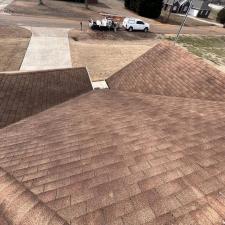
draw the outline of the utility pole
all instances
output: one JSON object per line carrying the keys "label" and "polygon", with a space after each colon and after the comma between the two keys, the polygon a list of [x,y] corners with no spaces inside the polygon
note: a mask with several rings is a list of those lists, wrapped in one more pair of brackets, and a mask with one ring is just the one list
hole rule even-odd
{"label": "utility pole", "polygon": [[190,0],[190,4],[185,16],[185,17],[177,33],[176,37],[174,41],[174,43],[175,45],[178,40],[183,27],[185,24],[190,10],[192,6],[193,0]]}
{"label": "utility pole", "polygon": [[85,0],[85,8],[88,9],[88,0]]}

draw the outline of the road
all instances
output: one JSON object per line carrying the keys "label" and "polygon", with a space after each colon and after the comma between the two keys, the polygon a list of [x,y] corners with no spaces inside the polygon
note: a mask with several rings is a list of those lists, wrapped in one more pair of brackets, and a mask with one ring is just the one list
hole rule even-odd
{"label": "road", "polygon": [[[27,27],[48,27],[61,28],[80,29],[80,23],[79,21],[61,18],[48,17],[44,17],[17,15],[0,14],[0,25],[17,25]],[[218,35],[225,35],[225,29],[223,28],[218,27],[214,26],[205,26],[201,27],[184,27],[182,33],[184,34],[207,35],[211,36]],[[179,26],[176,25],[162,24],[158,22],[154,21],[152,21],[151,26],[151,32],[158,34],[176,34],[179,27]],[[83,23],[84,25],[84,29],[89,27],[88,26],[88,21],[87,23]]]}
{"label": "road", "polygon": [[30,16],[16,15],[0,14],[0,25],[15,25],[33,27],[49,27],[68,28],[78,28],[80,27],[80,23],[77,21],[70,20],[68,19],[56,18],[52,17],[52,18],[43,17],[39,17],[35,16],[35,17]]}

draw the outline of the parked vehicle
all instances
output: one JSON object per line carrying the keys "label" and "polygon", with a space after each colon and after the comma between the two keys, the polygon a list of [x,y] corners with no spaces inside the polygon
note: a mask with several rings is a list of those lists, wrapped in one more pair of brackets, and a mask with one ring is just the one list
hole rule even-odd
{"label": "parked vehicle", "polygon": [[148,32],[150,29],[150,25],[139,19],[133,18],[125,18],[123,22],[123,24],[124,28],[130,31],[131,32],[136,30],[145,31],[143,32]]}
{"label": "parked vehicle", "polygon": [[114,19],[109,18],[105,18],[101,20],[95,20],[97,21],[91,20],[89,22],[89,27],[95,30],[115,30],[117,27],[117,23],[112,20]]}

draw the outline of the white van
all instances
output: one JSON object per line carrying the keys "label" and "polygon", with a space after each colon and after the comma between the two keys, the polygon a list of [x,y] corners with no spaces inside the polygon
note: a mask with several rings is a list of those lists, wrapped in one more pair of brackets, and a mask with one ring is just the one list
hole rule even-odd
{"label": "white van", "polygon": [[133,18],[125,18],[123,22],[123,24],[124,28],[125,28],[130,31],[139,30],[143,30],[141,31],[148,32],[150,29],[150,25],[139,19]]}

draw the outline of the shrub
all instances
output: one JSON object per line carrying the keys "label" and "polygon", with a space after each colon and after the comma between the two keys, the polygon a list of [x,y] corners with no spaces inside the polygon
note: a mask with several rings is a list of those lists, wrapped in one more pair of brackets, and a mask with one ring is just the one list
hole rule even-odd
{"label": "shrub", "polygon": [[161,11],[163,4],[162,0],[140,0],[138,6],[137,13],[138,11],[139,15],[150,18],[158,18],[160,16],[161,12]]}
{"label": "shrub", "polygon": [[217,15],[217,21],[223,24],[225,24],[225,8],[223,8]]}
{"label": "shrub", "polygon": [[125,7],[138,13],[139,15],[150,18],[158,18],[160,15],[163,4],[163,1],[161,0],[125,0]]}

